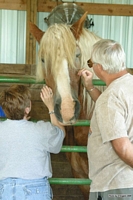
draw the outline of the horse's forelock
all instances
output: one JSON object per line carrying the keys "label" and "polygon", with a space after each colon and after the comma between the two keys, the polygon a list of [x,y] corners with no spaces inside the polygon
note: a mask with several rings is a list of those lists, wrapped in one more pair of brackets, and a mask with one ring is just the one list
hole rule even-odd
{"label": "horse's forelock", "polygon": [[48,66],[49,68],[49,62],[50,64],[51,70],[55,77],[57,70],[58,72],[58,68],[61,67],[62,60],[65,59],[67,60],[70,68],[74,68],[75,66],[74,62],[75,60],[76,42],[74,37],[71,31],[69,26],[62,24],[55,24],[51,26],[50,26],[43,36],[40,44],[39,55],[39,59],[43,58],[45,63],[45,69],[46,71]]}

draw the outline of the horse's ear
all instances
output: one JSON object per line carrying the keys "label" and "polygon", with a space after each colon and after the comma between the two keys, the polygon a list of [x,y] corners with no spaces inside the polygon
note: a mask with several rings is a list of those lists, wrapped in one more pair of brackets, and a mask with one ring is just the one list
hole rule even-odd
{"label": "horse's ear", "polygon": [[78,38],[79,39],[80,36],[82,31],[83,26],[87,16],[88,12],[85,12],[81,18],[71,26],[71,30],[73,34],[77,41]]}
{"label": "horse's ear", "polygon": [[29,22],[29,28],[30,32],[35,38],[38,42],[39,44],[40,42],[40,41],[42,37],[45,32],[44,32],[37,27],[36,25],[31,22]]}

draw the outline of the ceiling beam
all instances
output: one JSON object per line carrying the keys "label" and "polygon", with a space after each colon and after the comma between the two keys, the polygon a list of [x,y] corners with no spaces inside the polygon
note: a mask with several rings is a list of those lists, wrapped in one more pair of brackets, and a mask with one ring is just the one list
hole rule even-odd
{"label": "ceiling beam", "polygon": [[[88,11],[88,14],[95,15],[100,15],[117,16],[133,16],[133,5],[121,4],[109,4],[95,3],[77,2],[75,3],[80,6],[86,11]],[[29,2],[25,0],[12,0],[12,4],[8,1],[10,0],[5,0],[3,3],[3,0],[0,0],[0,9],[18,10],[25,10],[26,12],[27,6],[25,5]],[[37,11],[40,12],[50,12],[58,5],[63,3],[59,1],[45,0],[38,0],[37,7]]]}

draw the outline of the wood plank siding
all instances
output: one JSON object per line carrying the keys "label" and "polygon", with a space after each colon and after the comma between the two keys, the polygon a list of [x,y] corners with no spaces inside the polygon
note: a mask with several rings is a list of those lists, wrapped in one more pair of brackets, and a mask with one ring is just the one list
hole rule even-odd
{"label": "wood plank siding", "polygon": [[[96,3],[76,2],[76,4],[80,6],[86,11],[88,11],[88,14],[104,15],[115,16],[133,16],[133,5],[119,4],[108,4]],[[27,8],[29,1],[23,0],[0,0],[0,9],[18,10],[27,10]],[[37,12],[50,12],[58,5],[63,3],[60,1],[42,0],[38,0],[37,3]],[[31,8],[33,3],[34,4],[33,7],[35,6],[34,1],[32,1]]]}

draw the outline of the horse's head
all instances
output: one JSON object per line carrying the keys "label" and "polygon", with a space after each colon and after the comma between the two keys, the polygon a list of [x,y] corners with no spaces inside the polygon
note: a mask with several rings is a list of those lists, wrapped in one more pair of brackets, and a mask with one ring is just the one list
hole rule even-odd
{"label": "horse's head", "polygon": [[[36,25],[30,23],[30,31],[34,36],[40,45],[38,58],[37,75],[37,81],[45,80],[46,84],[53,89],[54,97],[54,101],[55,105],[54,106],[55,114],[59,121],[65,124],[73,124],[78,119],[80,111],[80,103],[78,99],[79,94],[80,90],[80,78],[77,74],[79,70],[83,65],[81,57],[81,48],[77,41],[78,41],[83,30],[83,26],[87,15],[87,11],[76,23],[70,26],[63,24],[55,24],[49,27],[45,33],[39,29]],[[85,65],[87,63],[87,59],[86,61]]]}

